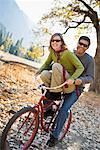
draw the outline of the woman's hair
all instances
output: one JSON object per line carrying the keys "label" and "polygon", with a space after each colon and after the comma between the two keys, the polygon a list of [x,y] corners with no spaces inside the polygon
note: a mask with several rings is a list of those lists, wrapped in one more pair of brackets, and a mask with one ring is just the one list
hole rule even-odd
{"label": "woman's hair", "polygon": [[61,49],[61,51],[67,50],[67,46],[64,41],[63,37],[61,33],[56,33],[52,35],[50,40],[50,44],[49,48],[52,48],[53,49],[51,45],[51,41],[52,41],[55,36],[59,36],[62,42]]}

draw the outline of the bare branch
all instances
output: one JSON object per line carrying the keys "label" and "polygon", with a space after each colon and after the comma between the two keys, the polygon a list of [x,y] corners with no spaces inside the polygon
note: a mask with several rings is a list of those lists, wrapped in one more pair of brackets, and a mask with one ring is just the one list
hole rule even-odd
{"label": "bare branch", "polygon": [[94,13],[94,10],[86,3],[82,0],[77,0],[83,3],[86,7],[87,8],[93,13]]}
{"label": "bare branch", "polygon": [[65,34],[70,28],[76,28],[81,24],[85,22],[86,16],[85,14],[84,17],[82,21],[78,22],[75,22],[78,24],[75,26],[69,26],[64,33],[61,34]]}
{"label": "bare branch", "polygon": [[[90,22],[86,21],[83,23],[93,23],[89,21]],[[80,22],[74,21],[71,22],[78,23]]]}
{"label": "bare branch", "polygon": [[85,14],[85,16],[89,17],[91,20],[93,24],[97,31],[99,30],[99,22],[97,12],[95,11],[87,4],[82,0],[77,0],[83,3],[88,9],[88,11],[83,10],[76,8],[72,9],[75,11],[82,14]]}

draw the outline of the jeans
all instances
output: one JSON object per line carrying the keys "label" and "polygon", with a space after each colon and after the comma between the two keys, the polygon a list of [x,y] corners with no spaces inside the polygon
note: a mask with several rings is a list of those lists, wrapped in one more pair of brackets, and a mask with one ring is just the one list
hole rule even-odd
{"label": "jeans", "polygon": [[74,92],[65,95],[64,97],[64,101],[61,108],[60,109],[58,115],[56,119],[56,127],[52,134],[55,138],[59,138],[60,133],[66,120],[68,116],[68,111],[71,107],[78,99],[78,97],[76,91],[72,91]]}

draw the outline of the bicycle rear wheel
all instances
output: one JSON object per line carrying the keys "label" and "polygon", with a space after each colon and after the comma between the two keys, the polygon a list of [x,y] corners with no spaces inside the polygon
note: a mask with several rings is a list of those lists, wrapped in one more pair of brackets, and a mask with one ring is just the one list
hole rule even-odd
{"label": "bicycle rear wheel", "polygon": [[5,128],[3,131],[1,139],[1,150],[7,149],[6,148],[6,143],[8,143],[9,147],[9,149],[13,150],[17,149],[15,150],[26,150],[31,144],[33,140],[34,139],[38,129],[39,125],[39,115],[36,109],[31,107],[27,107],[22,109],[21,110],[14,114],[14,116],[10,119]]}
{"label": "bicycle rear wheel", "polygon": [[72,114],[71,109],[68,116],[68,119],[67,117],[66,121],[63,127],[59,137],[59,140],[62,140],[64,138],[70,127],[71,122],[72,118]]}

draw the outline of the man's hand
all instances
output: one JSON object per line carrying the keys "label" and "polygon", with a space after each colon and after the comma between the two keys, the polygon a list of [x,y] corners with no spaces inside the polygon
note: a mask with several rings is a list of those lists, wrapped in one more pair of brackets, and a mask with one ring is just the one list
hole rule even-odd
{"label": "man's hand", "polygon": [[76,79],[75,81],[75,85],[81,85],[82,84],[82,80],[80,79]]}
{"label": "man's hand", "polygon": [[67,85],[71,85],[74,84],[74,79],[69,79],[66,81]]}

